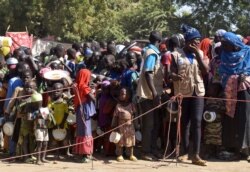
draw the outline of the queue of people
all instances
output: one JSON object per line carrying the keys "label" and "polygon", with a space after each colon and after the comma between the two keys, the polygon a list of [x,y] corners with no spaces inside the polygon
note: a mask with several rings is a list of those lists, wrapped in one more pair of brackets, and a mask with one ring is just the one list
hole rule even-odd
{"label": "queue of people", "polygon": [[[190,160],[194,165],[206,166],[210,158],[214,158],[230,161],[243,158],[250,162],[250,118],[249,114],[250,106],[250,78],[250,48],[247,40],[234,33],[219,29],[213,39],[202,37],[197,29],[187,25],[181,25],[183,33],[175,34],[163,40],[161,33],[157,31],[150,32],[149,41],[132,46],[117,44],[113,41],[96,43],[96,41],[72,44],[72,48],[66,50],[60,43],[48,52],[42,52],[39,56],[33,57],[30,49],[26,47],[15,49],[13,53],[4,54],[0,56],[0,77],[1,81],[0,96],[0,127],[2,135],[2,151],[10,156],[10,161],[19,160],[28,163],[34,162],[39,165],[49,162],[47,158],[47,149],[53,149],[54,161],[66,158],[75,158],[84,163],[88,163],[92,155],[98,152],[106,156],[116,156],[117,162],[122,162],[126,158],[132,161],[142,160],[153,161],[164,158],[168,152],[172,152],[176,146],[177,123],[180,122],[181,140],[178,161],[183,162]],[[179,96],[183,98],[179,109],[176,101],[169,101],[172,96]],[[16,160],[16,155],[24,155]]]}

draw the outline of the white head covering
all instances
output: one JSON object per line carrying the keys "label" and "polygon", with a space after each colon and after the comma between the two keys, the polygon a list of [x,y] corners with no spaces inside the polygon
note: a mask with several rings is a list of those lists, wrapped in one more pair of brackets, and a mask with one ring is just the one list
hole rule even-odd
{"label": "white head covering", "polygon": [[216,36],[218,36],[222,37],[226,32],[226,30],[222,29],[218,29],[215,33]]}

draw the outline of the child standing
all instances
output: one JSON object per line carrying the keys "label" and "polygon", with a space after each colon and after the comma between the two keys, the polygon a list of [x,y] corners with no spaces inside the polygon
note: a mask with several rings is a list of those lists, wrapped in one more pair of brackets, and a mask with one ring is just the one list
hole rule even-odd
{"label": "child standing", "polygon": [[[36,87],[36,83],[33,81],[29,80],[25,82],[24,87],[25,88],[19,87],[16,88],[14,93],[12,96],[13,99],[10,102],[7,108],[6,113],[9,114],[16,104],[17,112],[16,122],[18,118],[21,121],[20,128],[18,126],[17,129],[18,131],[15,137],[19,139],[17,143],[21,146],[22,153],[25,155],[33,152],[34,150],[33,135],[33,120],[31,116],[32,110],[30,105],[31,99],[31,94],[35,91]],[[28,163],[34,160],[31,156],[29,159],[27,155],[24,159],[26,163]],[[20,96],[23,98],[16,98]]]}
{"label": "child standing", "polygon": [[137,159],[134,155],[133,152],[133,148],[135,145],[135,130],[134,125],[132,120],[134,117],[135,111],[136,113],[135,107],[131,102],[131,95],[130,90],[126,88],[122,88],[120,91],[119,98],[120,103],[117,104],[114,113],[112,123],[112,127],[116,127],[126,123],[126,124],[122,126],[117,129],[118,131],[122,136],[120,140],[117,144],[116,147],[117,157],[117,161],[120,162],[124,161],[124,159],[122,155],[123,153],[123,147],[127,147],[126,148],[129,153],[130,158],[128,158],[132,161],[137,161]]}
{"label": "child standing", "polygon": [[[39,165],[42,165],[42,163],[46,163],[48,162],[46,159],[46,152],[49,139],[48,128],[49,122],[52,121],[52,116],[49,112],[48,108],[41,108],[42,106],[42,95],[36,92],[32,94],[31,99],[31,103],[34,110],[33,114],[35,119],[34,121],[34,125],[35,135],[37,146],[37,150],[38,154],[37,155],[37,162],[35,162]],[[41,156],[42,154],[42,158]]]}
{"label": "child standing", "polygon": [[[53,84],[53,88],[54,92],[52,94],[52,99],[48,106],[51,111],[52,111],[54,119],[55,119],[55,125],[56,123],[55,129],[59,129],[58,128],[62,129],[66,129],[67,127],[66,118],[67,120],[68,112],[68,106],[67,102],[63,99],[63,89],[64,87],[62,83],[57,82]],[[59,147],[63,145],[67,145],[69,140],[65,139],[63,141],[59,141],[53,140],[55,141],[54,143]],[[57,158],[61,158],[59,155],[59,151],[57,149]]]}

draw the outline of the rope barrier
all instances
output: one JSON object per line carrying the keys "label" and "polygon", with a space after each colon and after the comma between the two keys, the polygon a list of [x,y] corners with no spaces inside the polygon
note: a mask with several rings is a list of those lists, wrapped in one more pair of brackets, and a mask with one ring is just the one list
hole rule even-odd
{"label": "rope barrier", "polygon": [[[198,98],[214,100],[232,101],[241,102],[246,102],[244,103],[250,102],[250,100],[244,100],[230,99],[222,98],[206,97],[190,96],[176,95],[178,96],[174,96],[169,100],[164,102],[142,114],[130,120],[131,122],[142,117],[151,112],[161,107],[171,101],[177,101],[179,110],[178,113],[177,125],[176,142],[176,148],[170,154],[166,156],[166,152],[168,148],[169,144],[169,139],[170,125],[169,123],[168,130],[167,143],[163,158],[161,161],[163,161],[171,156],[175,153],[176,153],[176,160],[179,155],[181,138],[181,132],[180,127],[181,127],[180,123],[181,113],[181,106],[183,98]],[[84,141],[86,142],[82,142],[64,146],[59,147],[51,149],[45,151],[35,152],[23,155],[16,156],[2,159],[0,159],[0,161],[6,161],[28,156],[35,155],[39,153],[47,152],[51,152],[56,150],[63,149],[76,146],[82,144],[87,143],[89,140]],[[94,140],[101,137],[105,136],[105,135],[110,133],[127,124],[128,123],[124,123],[110,130],[105,132],[98,136],[92,139]],[[55,92],[59,90],[66,90],[71,88],[75,88],[74,86],[70,86],[65,88],[52,90],[43,92],[44,93],[50,93]],[[27,95],[25,96],[20,96],[12,98],[1,99],[0,101],[2,101],[20,98],[27,97]],[[170,112],[170,120],[172,115]],[[79,95],[77,93],[77,95],[79,99]]]}
{"label": "rope barrier", "polygon": [[[61,90],[66,90],[71,88],[75,88],[72,86],[68,87],[65,87],[60,89],[56,89],[43,92],[40,94],[49,93],[55,92]],[[10,98],[0,99],[0,102],[3,101],[15,99],[26,98],[28,96],[32,96],[30,95],[25,95],[23,96],[12,97]]]}
{"label": "rope barrier", "polygon": [[[242,100],[230,99],[218,98],[206,97],[188,96],[176,95],[178,96],[174,96],[169,100],[164,102],[159,105],[140,115],[130,120],[131,122],[142,117],[151,112],[157,109],[166,104],[170,101],[177,100],[179,109],[178,115],[177,126],[177,134],[176,132],[177,140],[176,147],[172,153],[170,155],[166,156],[166,152],[169,144],[167,141],[167,145],[164,153],[163,160],[164,160],[168,158],[175,152],[176,152],[176,158],[179,154],[179,148],[181,140],[180,126],[181,110],[181,105],[183,98],[200,98],[216,100],[223,100],[228,101],[226,100],[233,101],[246,102],[250,102],[250,100]],[[82,144],[86,143],[90,140],[86,140],[85,142],[82,142],[64,146],[59,147],[51,149],[45,151],[35,152],[28,154],[11,157],[2,159],[0,159],[0,161],[6,161],[14,159],[28,156],[35,155],[39,153],[47,152],[51,152],[56,150],[63,149],[76,146]],[[103,133],[100,135],[92,139],[94,140],[112,132],[121,127],[127,124],[125,123],[122,124],[108,131]],[[65,88],[59,89],[43,92],[45,93],[54,92],[60,90],[65,90],[70,88],[74,88],[73,86]],[[17,97],[15,98],[20,98],[24,96],[19,96],[21,97]],[[169,132],[168,134],[168,141],[169,139]]]}
{"label": "rope barrier", "polygon": [[[23,155],[20,155],[12,157],[1,159],[0,160],[1,161],[6,161],[15,159],[24,157],[38,154],[39,153],[47,152],[51,152],[56,150],[63,149],[76,146],[82,144],[86,143],[91,140],[87,140],[83,142],[82,142],[69,145],[59,147],[51,149],[44,151],[35,152]],[[169,101],[166,101],[155,107],[140,115],[130,120],[131,122],[142,117],[143,116],[144,116],[149,113],[155,110],[168,103],[171,100],[167,100]],[[111,132],[116,130],[121,127],[127,124],[127,123],[128,122],[124,123],[110,130],[105,132],[98,136],[92,139],[94,140],[98,138],[102,137],[107,134],[111,133]]]}
{"label": "rope barrier", "polygon": [[[232,101],[239,102],[243,102],[250,103],[250,100],[240,100],[236,99],[220,98],[211,97],[199,96],[188,96],[180,95],[184,98],[197,98],[201,99],[214,100]],[[67,90],[72,88],[76,88],[73,86],[69,86],[71,87],[66,87],[59,89],[55,89],[43,92],[40,94],[48,93],[57,92],[55,91],[62,90]],[[24,98],[30,95],[25,95],[23,96],[12,97],[10,98],[0,99],[0,103],[2,101],[15,99]]]}

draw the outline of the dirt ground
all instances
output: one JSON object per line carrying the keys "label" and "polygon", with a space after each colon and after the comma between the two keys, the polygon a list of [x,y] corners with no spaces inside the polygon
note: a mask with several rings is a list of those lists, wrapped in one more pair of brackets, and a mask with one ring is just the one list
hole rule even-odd
{"label": "dirt ground", "polygon": [[170,159],[165,162],[151,162],[139,160],[137,162],[133,162],[126,160],[123,162],[118,162],[113,158],[106,158],[97,156],[96,158],[102,160],[95,160],[86,164],[80,163],[76,160],[58,161],[55,164],[52,159],[49,163],[39,166],[34,164],[16,163],[8,163],[0,162],[0,172],[60,172],[76,172],[81,171],[88,172],[132,172],[130,171],[137,172],[152,172],[156,171],[161,172],[165,171],[178,172],[208,172],[212,171],[215,172],[219,171],[226,172],[250,172],[250,165],[247,161],[227,162],[222,161],[218,162],[218,160],[214,161],[209,161],[206,167],[196,166],[191,164],[191,162],[183,163],[177,163],[177,164]]}

